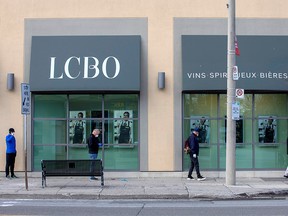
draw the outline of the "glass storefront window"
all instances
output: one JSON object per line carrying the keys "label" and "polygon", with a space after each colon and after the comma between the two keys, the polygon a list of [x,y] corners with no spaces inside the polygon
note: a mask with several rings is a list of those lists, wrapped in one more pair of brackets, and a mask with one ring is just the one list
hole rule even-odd
{"label": "glass storefront window", "polygon": [[133,145],[131,146],[125,146],[118,145],[114,146],[110,146],[105,149],[104,154],[104,162],[105,169],[110,170],[132,170],[130,171],[136,170],[134,171],[139,170],[138,153],[138,146]]}
{"label": "glass storefront window", "polygon": [[255,115],[256,117],[261,116],[275,116],[279,117],[282,116],[286,116],[287,117],[288,110],[287,103],[288,94],[255,94]]}
{"label": "glass storefront window", "polygon": [[67,141],[66,136],[67,127],[66,125],[67,121],[65,120],[34,120],[33,124],[34,124],[34,134],[33,138],[35,146],[40,144],[43,145],[52,144],[50,145],[61,144],[66,144]]}
{"label": "glass storefront window", "polygon": [[[245,99],[235,99],[240,102],[240,119],[236,121],[236,169],[282,169],[286,167],[288,159],[287,157],[288,117],[288,94],[245,94]],[[219,102],[215,101],[212,107],[217,115],[209,120],[209,135],[210,145],[202,146],[200,141],[200,154],[199,159],[201,162],[201,169],[205,170],[214,169],[224,170],[226,166],[226,126],[227,98],[225,94],[214,95],[206,98],[219,98]],[[204,104],[199,102],[199,98],[203,98],[204,94],[184,94],[184,98],[183,137],[184,141],[189,134],[193,117],[200,114],[205,115],[202,111],[207,111]],[[183,155],[183,169],[189,169],[189,156]],[[204,158],[210,158],[211,163]],[[198,140],[203,140],[200,136]],[[203,154],[203,158],[201,160],[201,154]]]}
{"label": "glass storefront window", "polygon": [[76,113],[77,114],[80,112],[82,112],[84,116],[84,118],[96,118],[94,117],[101,118],[102,116],[102,95],[92,95],[88,94],[90,95],[69,95],[69,106],[70,116],[68,117],[72,118],[77,117]]}
{"label": "glass storefront window", "polygon": [[257,145],[255,148],[255,168],[262,169],[278,169],[276,168],[282,169],[286,167],[287,167],[287,145],[285,144],[281,144],[273,146],[269,146]]}
{"label": "glass storefront window", "polygon": [[[252,95],[250,94],[245,94],[245,98],[241,99],[236,99],[240,104],[240,118],[251,118],[252,116]],[[221,117],[225,117],[227,113],[227,95],[225,94],[220,94],[220,99],[219,103],[220,111],[220,115]]]}
{"label": "glass storefront window", "polygon": [[[100,141],[104,146],[99,148],[98,158],[102,158],[105,170],[139,170],[139,155],[138,151],[139,129],[138,109],[139,99],[138,94],[111,94],[107,95],[97,94],[73,94],[69,95],[34,95],[33,136],[33,140],[34,170],[40,170],[40,161],[43,159],[89,159],[87,141],[93,129],[100,129],[101,132],[99,136]],[[44,155],[46,149],[48,154]]]}
{"label": "glass storefront window", "polygon": [[139,138],[138,131],[139,131],[138,126],[138,120],[132,119],[122,120],[124,119],[113,119],[115,120],[110,120],[105,122],[108,126],[108,131],[107,129],[103,139],[108,140],[107,144],[116,145],[134,145],[138,145],[138,136]]}
{"label": "glass storefront window", "polygon": [[136,94],[118,94],[114,95],[105,95],[104,98],[104,109],[109,111],[108,117],[111,118],[123,118],[124,116],[124,112],[128,112],[129,114],[129,118],[138,118],[138,95]]}
{"label": "glass storefront window", "polygon": [[67,147],[65,146],[52,145],[48,146],[42,145],[34,145],[33,150],[34,155],[33,160],[34,170],[39,171],[41,170],[41,160],[65,160],[67,157]]}
{"label": "glass storefront window", "polygon": [[193,116],[207,116],[211,118],[213,117],[217,117],[217,95],[211,94],[184,94],[184,116],[185,118]]}
{"label": "glass storefront window", "polygon": [[66,118],[67,108],[67,96],[65,95],[35,95],[34,98],[34,118]]}

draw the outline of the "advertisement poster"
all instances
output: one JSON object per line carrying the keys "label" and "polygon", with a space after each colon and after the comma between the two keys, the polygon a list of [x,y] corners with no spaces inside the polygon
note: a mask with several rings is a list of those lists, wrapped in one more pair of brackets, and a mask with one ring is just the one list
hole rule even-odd
{"label": "advertisement poster", "polygon": [[209,143],[210,127],[209,116],[192,116],[190,117],[194,119],[191,119],[190,122],[190,127],[191,129],[198,128],[199,130],[199,134],[198,139],[199,143]]}
{"label": "advertisement poster", "polygon": [[84,111],[70,111],[70,116],[69,129],[69,133],[70,143],[77,144],[82,144],[86,142],[86,121],[82,119],[86,117],[86,112]]}
{"label": "advertisement poster", "polygon": [[[243,115],[242,117],[241,115],[239,120],[236,120],[236,143],[243,143],[243,136],[244,138],[243,133]],[[225,142],[226,144],[226,140],[227,126],[227,118],[225,115]]]}
{"label": "advertisement poster", "polygon": [[277,125],[276,116],[259,116],[258,119],[258,129],[259,139],[259,143],[276,143],[277,141]]}
{"label": "advertisement poster", "polygon": [[132,110],[115,110],[114,113],[114,118],[120,118],[114,121],[114,142],[115,144],[119,144],[123,143],[124,144],[128,144],[133,143],[133,135],[132,137],[133,131],[133,121],[128,119],[133,118],[133,114]]}

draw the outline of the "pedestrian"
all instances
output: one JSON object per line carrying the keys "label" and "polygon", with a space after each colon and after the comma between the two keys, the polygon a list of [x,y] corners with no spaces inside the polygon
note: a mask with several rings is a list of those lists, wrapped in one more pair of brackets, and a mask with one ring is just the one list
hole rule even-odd
{"label": "pedestrian", "polygon": [[199,128],[194,128],[190,136],[189,142],[189,146],[191,150],[190,153],[190,157],[191,163],[190,168],[188,174],[188,176],[187,180],[194,180],[193,176],[192,178],[192,173],[195,167],[198,181],[202,181],[206,179],[206,178],[201,175],[200,173],[198,157],[199,155],[199,145],[198,138],[197,138],[199,135]]}
{"label": "pedestrian", "polygon": [[[288,165],[284,174],[284,177],[287,178],[288,178]],[[287,145],[288,147],[288,136],[286,141]],[[287,155],[288,153],[288,148],[287,150]]]}
{"label": "pedestrian", "polygon": [[287,167],[285,172],[284,175],[285,178],[288,178],[288,167]]}
{"label": "pedestrian", "polygon": [[[18,178],[14,173],[14,169],[16,154],[17,153],[16,148],[16,140],[14,135],[15,131],[13,128],[11,128],[9,129],[9,133],[6,137],[6,168],[5,166],[6,178],[9,179],[14,178]],[[11,176],[9,176],[9,169],[11,173]]]}
{"label": "pedestrian", "polygon": [[[91,134],[89,138],[88,143],[89,155],[91,160],[96,160],[98,155],[99,145],[99,138],[100,130],[98,129],[94,129]],[[95,164],[92,161],[90,169],[93,174]],[[92,176],[91,175],[90,180],[96,180],[98,179],[94,176]]]}

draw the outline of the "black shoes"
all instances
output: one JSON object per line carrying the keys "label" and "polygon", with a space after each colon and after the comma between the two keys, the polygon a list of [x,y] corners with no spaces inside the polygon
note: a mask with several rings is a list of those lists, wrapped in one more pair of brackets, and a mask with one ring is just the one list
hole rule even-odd
{"label": "black shoes", "polygon": [[197,177],[197,179],[198,181],[202,181],[206,179],[206,178],[200,175],[200,176]]}
{"label": "black shoes", "polygon": [[12,175],[11,177],[8,175],[7,174],[6,178],[11,180],[13,178],[18,178],[16,175]]}
{"label": "black shoes", "polygon": [[188,180],[195,180],[192,176],[188,176],[187,179]]}

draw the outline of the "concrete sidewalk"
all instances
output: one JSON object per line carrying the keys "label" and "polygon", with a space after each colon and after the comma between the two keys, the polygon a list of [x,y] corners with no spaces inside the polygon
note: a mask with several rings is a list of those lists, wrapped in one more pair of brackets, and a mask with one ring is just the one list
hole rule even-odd
{"label": "concrete sidewalk", "polygon": [[0,176],[0,198],[39,198],[43,199],[50,198],[93,199],[206,199],[210,200],[225,199],[248,199],[263,198],[288,197],[288,179],[284,178],[236,178],[236,186],[229,186],[225,185],[225,178],[208,178],[204,181],[190,180],[189,182],[186,178],[176,177],[145,177],[137,178],[133,177],[127,178],[104,178],[105,187],[101,187],[101,180],[92,181],[87,177],[47,177],[47,187],[42,188],[42,182],[41,177],[28,177],[28,190],[26,190],[25,179],[23,175],[19,178],[10,180]]}

